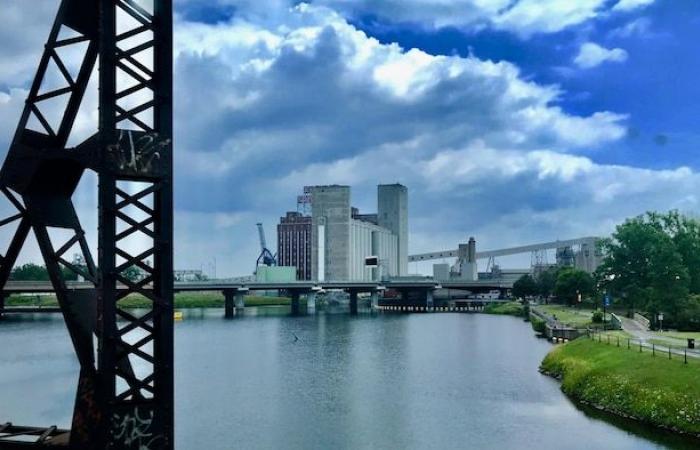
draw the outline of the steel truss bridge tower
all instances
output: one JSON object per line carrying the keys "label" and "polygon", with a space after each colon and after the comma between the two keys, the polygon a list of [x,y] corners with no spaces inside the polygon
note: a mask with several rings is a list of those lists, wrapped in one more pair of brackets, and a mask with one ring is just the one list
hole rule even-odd
{"label": "steel truss bridge tower", "polygon": [[[172,0],[62,0],[27,98],[14,138],[0,173],[0,190],[16,212],[0,221],[0,227],[14,228],[14,236],[0,256],[0,289],[3,288],[29,233],[33,232],[47,268],[80,366],[69,444],[73,449],[173,449],[173,299],[172,70]],[[71,197],[86,169],[98,173],[99,230],[97,260],[93,259]],[[99,61],[99,116],[98,133],[69,149],[67,145],[90,81]],[[151,301],[151,308],[137,316],[119,305],[130,293],[139,293]],[[79,274],[96,287],[86,292],[68,290],[65,279],[68,273]],[[125,270],[136,266],[147,275],[136,283],[125,276]],[[78,253],[86,265],[75,266],[68,255]],[[51,439],[57,432],[48,428],[40,440]],[[13,426],[0,424],[3,432],[13,434]]]}

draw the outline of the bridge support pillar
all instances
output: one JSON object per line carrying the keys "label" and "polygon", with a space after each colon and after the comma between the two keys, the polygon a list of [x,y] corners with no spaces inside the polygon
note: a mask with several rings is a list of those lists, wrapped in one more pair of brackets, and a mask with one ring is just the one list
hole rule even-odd
{"label": "bridge support pillar", "polygon": [[317,293],[313,291],[306,294],[307,304],[307,311],[310,312],[315,312],[316,305],[316,301]]}
{"label": "bridge support pillar", "polygon": [[5,303],[6,299],[8,296],[8,294],[4,292],[0,292],[0,320],[2,320],[5,309]]}
{"label": "bridge support pillar", "polygon": [[375,310],[376,309],[378,308],[379,295],[379,291],[372,291],[370,295],[370,301],[371,309]]}
{"label": "bridge support pillar", "polygon": [[294,315],[299,315],[300,313],[300,292],[297,290],[292,290],[291,293],[291,314]]}
{"label": "bridge support pillar", "polygon": [[236,311],[237,310],[243,310],[245,307],[245,291],[240,291],[240,290],[235,292],[234,303]]}
{"label": "bridge support pillar", "polygon": [[353,290],[349,291],[350,299],[349,303],[350,309],[350,314],[354,315],[358,314],[358,292]]}
{"label": "bridge support pillar", "polygon": [[428,308],[432,308],[434,305],[434,291],[432,290],[427,290],[426,293],[426,307]]}
{"label": "bridge support pillar", "polygon": [[235,298],[238,292],[233,291],[225,290],[227,291],[223,291],[225,302],[225,318],[234,318]]}

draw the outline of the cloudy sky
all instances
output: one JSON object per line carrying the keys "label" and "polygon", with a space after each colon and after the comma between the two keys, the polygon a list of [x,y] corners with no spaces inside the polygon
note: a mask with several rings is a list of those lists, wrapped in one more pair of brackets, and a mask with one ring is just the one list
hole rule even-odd
{"label": "cloudy sky", "polygon": [[[250,274],[258,251],[255,222],[264,221],[272,245],[279,216],[296,208],[296,197],[304,185],[339,183],[353,186],[353,204],[368,212],[376,209],[376,184],[400,182],[410,187],[410,252],[452,248],[473,234],[482,250],[554,239],[608,234],[623,218],[650,210],[678,209],[693,214],[698,210],[700,121],[700,64],[696,58],[700,24],[700,1],[681,0],[323,0],[301,3],[291,0],[176,0],[176,266],[212,271],[215,257],[218,275]],[[6,152],[59,0],[0,0],[4,26],[0,30],[0,152]],[[76,197],[94,241],[96,195],[92,177]],[[95,114],[81,115],[79,126],[89,130]],[[36,257],[31,250],[22,259]]]}

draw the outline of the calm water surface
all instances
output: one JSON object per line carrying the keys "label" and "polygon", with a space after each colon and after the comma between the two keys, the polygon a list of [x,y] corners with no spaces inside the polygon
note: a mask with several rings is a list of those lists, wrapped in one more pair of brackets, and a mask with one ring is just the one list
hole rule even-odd
{"label": "calm water surface", "polygon": [[[176,325],[176,448],[181,449],[345,449],[364,448],[387,449],[528,449],[532,448],[603,449],[693,448],[693,443],[683,442],[625,423],[618,423],[576,407],[560,391],[558,382],[537,373],[538,364],[552,346],[534,337],[529,325],[516,318],[466,314],[374,315],[319,314],[301,317],[257,315],[252,307],[249,315],[226,322],[220,310],[193,312]],[[11,421],[19,424],[68,426],[78,370],[65,328],[59,317],[32,320],[13,319],[0,322],[0,422]]]}

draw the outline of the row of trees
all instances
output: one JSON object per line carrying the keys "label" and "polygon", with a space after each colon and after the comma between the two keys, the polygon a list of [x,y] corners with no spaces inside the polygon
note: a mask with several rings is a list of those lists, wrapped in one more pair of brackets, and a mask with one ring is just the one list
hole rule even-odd
{"label": "row of trees", "polygon": [[551,269],[536,276],[525,275],[514,284],[513,294],[518,297],[541,297],[572,305],[581,300],[600,305],[605,294],[611,295],[614,306],[624,308],[631,313],[639,311],[645,314],[655,323],[660,313],[664,313],[664,322],[679,329],[690,330],[700,330],[700,221],[673,211],[665,214],[650,213],[630,219],[617,226],[611,237],[601,241],[599,250],[603,256],[603,263],[592,276],[585,272],[572,268]]}
{"label": "row of trees", "polygon": [[523,276],[514,283],[513,290],[513,295],[520,298],[537,297],[545,299],[553,298],[562,303],[573,305],[581,301],[590,299],[595,293],[596,284],[594,278],[586,272],[569,267],[551,268],[534,276],[528,274]]}
{"label": "row of trees", "polygon": [[[32,263],[27,263],[13,268],[10,275],[10,280],[17,281],[49,281],[49,276],[47,268],[45,266]],[[122,273],[124,277],[132,281],[137,281],[142,277],[142,273],[137,266],[131,266]],[[77,274],[66,267],[62,267],[62,271],[63,279],[69,281],[73,281],[77,280]]]}
{"label": "row of trees", "polygon": [[[49,275],[45,266],[32,263],[27,263],[13,268],[10,275],[10,280],[19,281],[49,281]],[[62,269],[64,280],[73,281],[77,279],[77,274],[66,268]]]}

